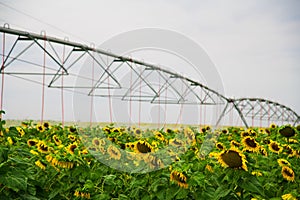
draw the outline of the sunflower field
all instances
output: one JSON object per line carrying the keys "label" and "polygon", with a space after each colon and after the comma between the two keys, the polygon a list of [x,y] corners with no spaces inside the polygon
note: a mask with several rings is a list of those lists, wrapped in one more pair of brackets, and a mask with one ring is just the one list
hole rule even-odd
{"label": "sunflower field", "polygon": [[98,126],[85,128],[50,124],[46,122],[36,124],[31,121],[26,121],[18,126],[6,127],[5,120],[0,120],[0,199],[146,199],[274,199],[300,199],[300,170],[299,159],[300,155],[299,132],[300,126],[294,127],[289,125],[279,126],[272,124],[266,128],[257,128],[227,127],[212,131],[211,127],[207,126],[195,127],[180,127],[176,129],[142,129],[135,127],[116,127],[112,124],[102,127]]}

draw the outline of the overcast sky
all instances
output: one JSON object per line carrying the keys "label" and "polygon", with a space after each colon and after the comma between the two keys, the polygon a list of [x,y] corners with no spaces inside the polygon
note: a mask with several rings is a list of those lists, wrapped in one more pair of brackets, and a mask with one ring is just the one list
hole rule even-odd
{"label": "overcast sky", "polygon": [[[275,101],[285,105],[300,113],[300,95],[299,90],[300,78],[300,1],[295,0],[283,1],[260,0],[238,1],[229,0],[225,1],[196,1],[160,0],[148,1],[144,0],[78,1],[71,0],[51,1],[35,1],[31,0],[23,1],[0,0],[0,24],[9,23],[10,27],[38,33],[42,30],[46,30],[47,34],[61,38],[67,36],[69,40],[99,45],[114,36],[124,32],[136,29],[152,27],[172,30],[180,33],[195,41],[204,49],[214,63],[222,79],[226,97],[259,97]],[[39,118],[40,108],[33,108],[37,105],[27,105],[21,101],[20,96],[26,96],[30,91],[20,91],[14,86],[9,85],[10,79],[5,87],[5,96],[4,107],[7,112],[7,118]],[[60,109],[57,109],[56,114],[49,114],[48,118],[60,119]],[[59,92],[48,92],[48,99],[51,93],[54,95],[59,94]],[[72,120],[71,114],[66,114],[68,119]],[[70,97],[66,97],[66,101],[71,101]],[[67,105],[65,109],[72,109]]]}

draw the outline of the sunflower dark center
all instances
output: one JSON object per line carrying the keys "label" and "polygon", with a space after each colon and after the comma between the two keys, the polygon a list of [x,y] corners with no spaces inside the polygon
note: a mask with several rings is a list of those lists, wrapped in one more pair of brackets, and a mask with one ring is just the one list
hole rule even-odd
{"label": "sunflower dark center", "polygon": [[95,139],[97,140],[94,140],[94,144],[98,146],[100,144],[99,140]]}
{"label": "sunflower dark center", "polygon": [[272,128],[276,128],[276,125],[272,124],[271,127]]}
{"label": "sunflower dark center", "polygon": [[235,141],[232,142],[233,145],[238,147],[239,146],[241,145],[237,142]]}
{"label": "sunflower dark center", "polygon": [[255,140],[250,138],[247,138],[245,142],[246,142],[247,146],[254,148],[258,147],[257,146],[257,144]]}
{"label": "sunflower dark center", "polygon": [[288,162],[283,160],[282,161],[281,160],[282,164],[288,164]]}
{"label": "sunflower dark center", "polygon": [[44,151],[48,151],[48,147],[46,145],[42,144],[40,144],[40,149]]}
{"label": "sunflower dark center", "polygon": [[147,144],[138,142],[137,144],[137,148],[140,153],[146,153],[151,152],[151,149]]}
{"label": "sunflower dark center", "polygon": [[30,146],[33,146],[37,144],[37,142],[36,141],[32,141],[32,140],[28,142]]}
{"label": "sunflower dark center", "polygon": [[251,135],[247,132],[243,132],[242,135],[244,137]]}
{"label": "sunflower dark center", "polygon": [[293,150],[289,147],[287,147],[289,146],[285,147],[285,151],[286,150],[288,154],[293,154]]}
{"label": "sunflower dark center", "polygon": [[45,128],[49,128],[49,123],[46,123],[45,121],[44,126]]}
{"label": "sunflower dark center", "polygon": [[221,155],[222,160],[231,168],[237,168],[242,167],[243,163],[242,161],[242,157],[240,156],[238,152],[231,150],[229,150],[225,152]]}
{"label": "sunflower dark center", "polygon": [[167,133],[172,133],[172,130],[171,129],[167,129]]}
{"label": "sunflower dark center", "polygon": [[138,134],[142,133],[141,132],[141,130],[137,129],[136,129],[135,133]]}
{"label": "sunflower dark center", "polygon": [[293,173],[292,173],[287,169],[285,169],[283,170],[284,174],[285,174],[290,177],[293,177]]}
{"label": "sunflower dark center", "polygon": [[295,135],[296,134],[295,130],[291,127],[287,126],[288,127],[285,127],[279,130],[279,132],[282,136],[287,137],[291,137]]}
{"label": "sunflower dark center", "polygon": [[119,152],[114,150],[115,149],[111,149],[111,153],[112,153],[117,156],[118,154],[119,156]]}
{"label": "sunflower dark center", "polygon": [[70,127],[70,132],[75,132],[76,130],[76,128],[72,127]]}
{"label": "sunflower dark center", "polygon": [[175,173],[177,174],[173,174],[175,180],[177,181],[185,184],[186,182],[185,178],[183,178],[185,177],[180,174],[182,173]]}
{"label": "sunflower dark center", "polygon": [[77,146],[75,145],[71,145],[70,148],[70,149],[73,153],[74,151]]}
{"label": "sunflower dark center", "polygon": [[279,144],[273,143],[272,142],[271,146],[273,150],[278,151],[280,150],[279,146],[277,145]]}
{"label": "sunflower dark center", "polygon": [[217,144],[217,148],[222,149],[223,149],[223,145],[221,144]]}

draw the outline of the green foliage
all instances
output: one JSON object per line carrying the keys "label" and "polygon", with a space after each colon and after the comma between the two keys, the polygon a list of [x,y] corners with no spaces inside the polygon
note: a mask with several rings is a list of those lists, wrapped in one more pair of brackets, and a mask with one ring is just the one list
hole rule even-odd
{"label": "green foliage", "polygon": [[[299,199],[300,178],[299,155],[299,132],[287,138],[280,134],[282,127],[274,128],[268,130],[256,128],[245,130],[238,127],[227,127],[228,132],[215,135],[209,130],[199,131],[199,127],[190,127],[195,139],[187,145],[179,148],[185,149],[184,153],[178,153],[176,148],[162,151],[161,155],[178,156],[171,164],[146,173],[130,173],[117,170],[98,161],[94,156],[100,155],[109,160],[117,159],[101,152],[98,146],[94,151],[92,141],[83,144],[84,137],[102,139],[109,138],[111,142],[104,145],[106,153],[108,145],[113,145],[119,149],[132,153],[137,150],[126,147],[126,144],[132,144],[138,141],[147,141],[156,152],[167,147],[174,138],[181,140],[186,144],[184,133],[188,129],[172,130],[143,130],[143,136],[135,136],[133,130],[122,127],[117,128],[112,124],[104,128],[99,127],[82,129],[78,127],[63,127],[59,125],[54,125],[40,129],[32,121],[24,122],[22,126],[5,127],[5,121],[0,119],[0,199],[104,199],[212,199],[216,200],[227,199],[281,199],[282,194],[290,194]],[[222,151],[214,147],[216,139],[224,145],[227,150],[232,146],[231,141],[235,141],[241,145],[236,148],[245,155],[248,171],[231,168],[224,168],[214,156],[201,157],[199,153],[205,138],[209,139],[202,150],[220,155]],[[241,133],[247,131],[260,144],[260,150],[256,152],[247,151],[242,141]],[[278,159],[285,159],[295,174],[294,181],[287,181],[281,173],[282,167],[278,164]],[[137,160],[133,163],[116,162],[120,166],[146,167],[151,163],[144,160]],[[175,171],[186,177],[186,181],[181,183],[169,177]],[[282,151],[276,153],[270,150],[269,145],[272,140],[279,143]],[[30,140],[44,143],[47,147],[47,151],[42,152],[38,144],[32,145],[27,144]],[[76,149],[70,150],[70,145],[76,145]],[[157,132],[161,133],[162,138],[156,137]],[[263,148],[267,154],[260,153]],[[54,136],[59,140],[55,143]],[[124,151],[119,155],[124,157]]]}

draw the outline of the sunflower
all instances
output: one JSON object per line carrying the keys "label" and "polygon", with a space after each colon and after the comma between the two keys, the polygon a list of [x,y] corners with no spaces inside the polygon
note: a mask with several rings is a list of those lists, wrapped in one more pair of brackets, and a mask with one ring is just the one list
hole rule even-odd
{"label": "sunflower", "polygon": [[112,142],[116,142],[116,138],[114,137],[108,137],[108,141],[109,140]]}
{"label": "sunflower", "polygon": [[102,130],[107,133],[110,133],[111,131],[109,127],[103,127]]}
{"label": "sunflower", "polygon": [[297,198],[293,196],[294,195],[287,193],[289,194],[285,194],[281,196],[282,200],[297,200]]}
{"label": "sunflower", "polygon": [[287,153],[289,157],[294,155],[294,151],[290,145],[284,144],[283,147],[283,151],[286,155]]}
{"label": "sunflower", "polygon": [[278,129],[278,133],[279,133],[283,136],[288,138],[294,136],[296,133],[295,129],[289,125],[284,125],[286,126],[281,127]]}
{"label": "sunflower", "polygon": [[125,148],[131,149],[131,143],[125,143]]}
{"label": "sunflower", "polygon": [[290,144],[295,144],[299,143],[298,140],[294,139],[287,139]]}
{"label": "sunflower", "polygon": [[120,128],[113,128],[111,131],[111,132],[116,133],[121,133],[121,132]]}
{"label": "sunflower", "polygon": [[107,151],[111,158],[115,159],[116,160],[120,160],[121,156],[121,153],[118,148],[112,145],[110,145],[107,150]]}
{"label": "sunflower", "polygon": [[271,141],[269,145],[269,149],[273,152],[278,154],[282,151],[282,147],[280,147],[280,144],[275,141]]}
{"label": "sunflower", "polygon": [[226,129],[222,129],[221,133],[224,134],[228,134],[229,133],[228,129],[224,128]]}
{"label": "sunflower", "polygon": [[100,140],[97,138],[93,138],[92,143],[94,146],[99,146],[100,144]]}
{"label": "sunflower", "polygon": [[161,141],[165,141],[164,135],[158,131],[154,131],[155,138],[156,138]]}
{"label": "sunflower", "polygon": [[296,130],[300,132],[300,124],[296,126]]}
{"label": "sunflower", "polygon": [[77,149],[77,144],[75,143],[70,144],[67,148],[67,150],[70,154],[74,154],[76,147]]}
{"label": "sunflower", "polygon": [[7,140],[10,145],[13,145],[14,143],[11,137],[7,137]]}
{"label": "sunflower", "polygon": [[185,146],[185,143],[183,141],[176,138],[172,139],[169,141],[169,144],[173,146],[180,147]]}
{"label": "sunflower", "polygon": [[34,145],[38,144],[39,141],[36,139],[30,139],[26,141],[28,142],[27,143],[29,147],[36,146]]}
{"label": "sunflower", "polygon": [[23,128],[19,127],[16,128],[19,133],[21,137],[24,136],[25,133]]}
{"label": "sunflower", "polygon": [[61,139],[60,141],[57,135],[53,135],[53,137],[52,137],[56,145],[58,146],[62,144],[62,143]]}
{"label": "sunflower", "polygon": [[204,127],[203,126],[200,130],[201,133],[205,133],[206,132],[206,128]]}
{"label": "sunflower", "polygon": [[290,163],[285,159],[277,159],[278,164],[282,167],[285,166],[290,166]]}
{"label": "sunflower", "polygon": [[188,188],[187,179],[187,178],[183,173],[176,171],[172,171],[170,175],[170,180],[176,182],[178,185],[179,186],[183,188]]}
{"label": "sunflower", "polygon": [[250,136],[255,137],[257,136],[257,133],[253,130],[250,131]]}
{"label": "sunflower", "polygon": [[73,143],[76,139],[76,136],[72,135],[68,135],[68,137]]}
{"label": "sunflower", "polygon": [[172,129],[168,128],[166,129],[166,133],[170,134],[174,132]]}
{"label": "sunflower", "polygon": [[38,160],[35,162],[35,165],[42,169],[43,170],[47,169],[46,168],[46,163],[45,165],[42,161]]}
{"label": "sunflower", "polygon": [[86,149],[84,149],[81,151],[82,152],[80,153],[85,155],[89,153],[90,152]]}
{"label": "sunflower", "polygon": [[77,131],[76,127],[70,126],[69,128],[69,132],[74,133]]}
{"label": "sunflower", "polygon": [[271,132],[269,128],[265,128],[265,131],[269,136]]}
{"label": "sunflower", "polygon": [[240,134],[242,138],[249,136],[250,136],[250,133],[245,131],[242,131]]}
{"label": "sunflower", "polygon": [[295,175],[293,169],[291,169],[291,168],[287,166],[283,166],[281,172],[284,178],[289,181],[294,181]]}
{"label": "sunflower", "polygon": [[44,126],[40,125],[42,124],[38,124],[37,123],[36,128],[39,132],[44,132],[45,130]]}
{"label": "sunflower", "polygon": [[47,131],[50,127],[50,126],[49,122],[45,122],[44,121],[43,126]]}
{"label": "sunflower", "polygon": [[142,133],[141,129],[137,128],[135,128],[134,131],[134,135],[138,137],[139,137],[143,134]]}
{"label": "sunflower", "polygon": [[135,152],[140,153],[148,153],[153,151],[153,148],[148,142],[144,141],[138,141],[135,145]]}
{"label": "sunflower", "polygon": [[224,150],[220,153],[218,155],[218,160],[220,164],[224,167],[227,167],[237,169],[243,169],[247,172],[246,159],[245,155],[236,148],[234,147],[232,147],[228,150]]}
{"label": "sunflower", "polygon": [[23,121],[22,123],[21,121],[21,126],[25,128],[27,128],[29,124],[28,123]]}
{"label": "sunflower", "polygon": [[231,140],[230,143],[231,146],[239,147],[241,144],[238,142],[234,140]]}
{"label": "sunflower", "polygon": [[49,148],[45,142],[43,141],[39,141],[37,144],[37,148],[39,152],[44,153],[49,153]]}
{"label": "sunflower", "polygon": [[265,129],[263,128],[259,128],[259,133],[265,133]]}
{"label": "sunflower", "polygon": [[298,158],[300,158],[300,150],[295,150],[294,153],[294,155]]}
{"label": "sunflower", "polygon": [[274,123],[271,123],[269,127],[272,129],[274,129],[278,126]]}
{"label": "sunflower", "polygon": [[270,142],[271,142],[269,138],[264,138],[263,141],[264,144],[270,144]]}
{"label": "sunflower", "polygon": [[205,127],[206,131],[210,131],[211,129],[212,128],[208,125]]}
{"label": "sunflower", "polygon": [[268,156],[268,154],[265,148],[261,146],[260,147],[260,153],[264,156]]}
{"label": "sunflower", "polygon": [[245,150],[247,150],[253,152],[257,152],[260,148],[259,144],[257,143],[255,139],[250,137],[251,136],[246,136],[248,137],[244,137],[242,141],[243,145],[245,146]]}
{"label": "sunflower", "polygon": [[184,134],[187,139],[187,142],[190,144],[195,144],[196,140],[195,139],[195,135],[193,131],[191,130],[193,129],[187,128],[184,129]]}
{"label": "sunflower", "polygon": [[216,148],[220,150],[224,150],[225,148],[225,147],[221,142],[217,142],[215,146],[216,146]]}

